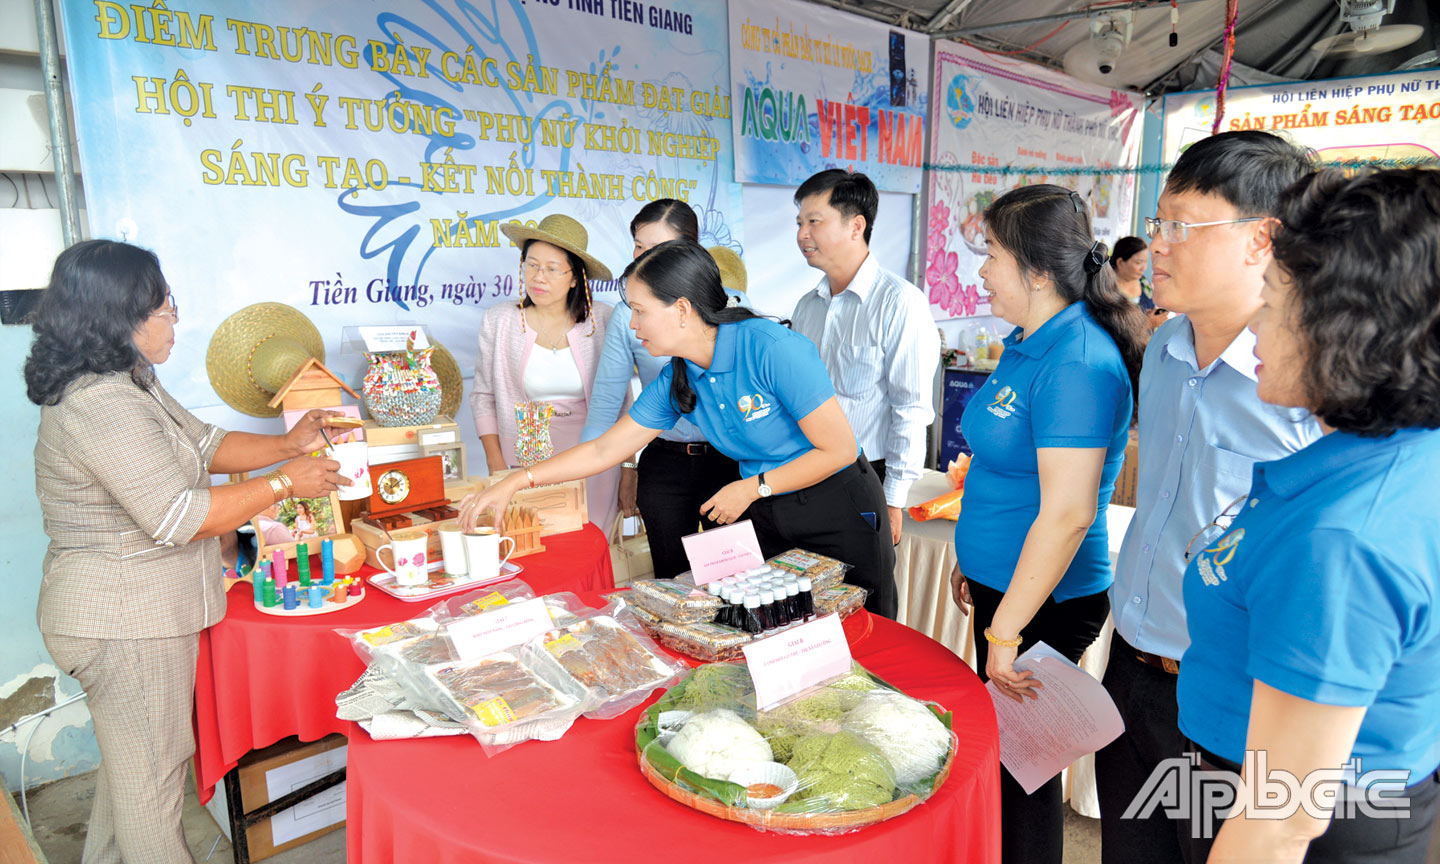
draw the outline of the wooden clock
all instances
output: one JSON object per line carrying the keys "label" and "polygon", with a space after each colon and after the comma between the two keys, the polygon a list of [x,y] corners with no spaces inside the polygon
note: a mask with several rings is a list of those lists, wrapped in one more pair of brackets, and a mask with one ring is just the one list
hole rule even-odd
{"label": "wooden clock", "polygon": [[373,490],[368,502],[368,517],[388,530],[409,526],[413,522],[406,514],[420,512],[436,521],[451,518],[457,514],[445,494],[442,457],[437,455],[370,466]]}

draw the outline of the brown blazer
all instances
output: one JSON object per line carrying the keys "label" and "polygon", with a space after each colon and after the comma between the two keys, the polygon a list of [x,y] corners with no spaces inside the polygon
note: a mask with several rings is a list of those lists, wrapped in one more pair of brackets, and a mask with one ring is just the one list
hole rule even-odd
{"label": "brown blazer", "polygon": [[226,432],[191,415],[155,381],[145,389],[125,373],[84,374],[68,386],[58,405],[42,407],[35,453],[36,489],[50,543],[44,562],[37,617],[41,633],[104,639],[162,638],[189,635],[217,622],[226,612],[218,540],[191,541],[211,507],[209,465]]}

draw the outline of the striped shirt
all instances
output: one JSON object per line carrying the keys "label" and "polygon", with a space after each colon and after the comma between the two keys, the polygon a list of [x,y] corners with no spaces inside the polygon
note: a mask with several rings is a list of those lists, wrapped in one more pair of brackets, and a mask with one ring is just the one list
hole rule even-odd
{"label": "striped shirt", "polygon": [[832,297],[828,276],[797,302],[792,321],[794,330],[809,337],[817,346],[837,392],[838,400],[867,459],[885,462],[884,494],[889,507],[905,507],[909,490],[924,468],[926,429],[934,419],[933,387],[940,356],[939,336],[923,293],[909,282],[881,268],[874,254],[869,254],[845,290]]}
{"label": "striped shirt", "polygon": [[155,381],[144,389],[125,373],[85,374],[69,384],[58,405],[42,407],[35,451],[36,490],[50,543],[44,562],[38,612],[41,633],[93,638],[130,639],[185,636],[216,623],[226,613],[218,540],[191,541],[209,514],[211,492],[208,466],[226,433],[193,417]]}

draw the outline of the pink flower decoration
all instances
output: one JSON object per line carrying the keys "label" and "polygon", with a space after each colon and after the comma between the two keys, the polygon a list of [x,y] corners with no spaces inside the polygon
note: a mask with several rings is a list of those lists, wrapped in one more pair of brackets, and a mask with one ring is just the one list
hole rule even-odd
{"label": "pink flower decoration", "polygon": [[420,552],[413,558],[415,566],[423,566],[426,562],[426,555],[424,552]]}
{"label": "pink flower decoration", "polygon": [[980,298],[976,284],[965,285],[963,292],[963,309],[965,315],[975,315],[978,308]]}
{"label": "pink flower decoration", "polygon": [[942,237],[948,228],[951,210],[943,201],[936,201],[932,206],[928,221],[928,232],[931,237],[938,235]]}
{"label": "pink flower decoration", "polygon": [[930,296],[931,302],[948,309],[948,301],[959,287],[956,273],[958,266],[958,256],[955,252],[942,251],[932,262],[927,269],[926,280],[931,289]]}
{"label": "pink flower decoration", "polygon": [[396,561],[396,569],[407,566],[408,562],[408,558],[398,558]]}

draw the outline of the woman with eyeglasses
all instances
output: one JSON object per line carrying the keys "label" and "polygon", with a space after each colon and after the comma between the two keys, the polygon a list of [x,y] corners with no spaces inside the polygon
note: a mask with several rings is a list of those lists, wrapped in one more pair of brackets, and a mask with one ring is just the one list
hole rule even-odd
{"label": "woman with eyeglasses", "polygon": [[[169,359],[179,311],[153,252],[105,239],[77,243],[59,255],[33,325],[35,338],[24,367],[28,398],[42,408],[35,452],[36,490],[50,544],[44,561],[37,618],[47,648],[59,668],[79,681],[87,696],[101,758],[83,861],[193,862],[180,825],[186,774],[193,750],[192,707],[199,632],[221,620],[226,608],[219,538],[287,497],[320,497],[347,483],[332,460],[303,455],[325,447],[321,427],[334,412],[311,410],[284,436],[229,432],[197,420],[160,385],[155,368]],[[252,471],[282,462],[280,469],[241,483],[211,486],[211,476]]]}
{"label": "woman with eyeglasses", "polygon": [[[1421,864],[1440,812],[1440,512],[1435,485],[1440,478],[1440,170],[1411,169],[1368,172],[1350,178],[1336,169],[1310,174],[1283,194],[1259,311],[1253,317],[1259,398],[1272,405],[1306,408],[1320,420],[1324,436],[1294,454],[1255,466],[1250,493],[1222,536],[1194,547],[1183,585],[1191,642],[1182,659],[1178,685],[1179,725],[1203,769],[1246,776],[1245,810],[1226,819],[1208,805],[1198,826],[1182,824],[1182,847],[1190,862],[1254,861]],[[1219,834],[1190,838],[1211,819]],[[1384,779],[1367,793],[1365,783]]]}
{"label": "woman with eyeglasses", "polygon": [[[625,517],[639,512],[645,522],[656,578],[671,578],[689,569],[681,538],[716,524],[699,516],[699,507],[724,486],[740,478],[737,463],[711,445],[695,424],[683,419],[649,445],[637,461],[623,462],[618,506]],[[592,393],[591,408],[580,440],[594,441],[620,418],[633,375],[638,374],[642,388],[655,379],[671,358],[654,356],[643,346],[631,327],[632,313],[627,303],[616,305],[605,335],[605,345]],[[698,242],[698,220],[691,205],[674,199],[660,199],[646,204],[630,222],[635,258],[662,242],[680,239]],[[732,305],[750,306],[744,294],[728,285],[724,287]]]}
{"label": "woman with eyeglasses", "polygon": [[[578,444],[587,418],[612,307],[593,303],[588,281],[612,279],[608,268],[588,252],[588,232],[577,220],[561,214],[551,214],[533,228],[518,224],[501,225],[501,231],[520,247],[521,301],[487,308],[480,324],[471,399],[473,418],[491,473],[532,463],[546,440],[555,453]],[[587,479],[588,520],[604,531],[616,521],[619,472],[618,468]],[[524,407],[539,411],[540,420],[522,433],[517,411]]]}
{"label": "woman with eyeglasses", "polygon": [[[1022,186],[999,197],[985,211],[987,258],[979,271],[994,314],[1014,325],[999,366],[963,412],[962,427],[975,452],[966,480],[965,504],[955,530],[956,570],[952,577],[953,596],[962,609],[972,603],[976,614],[977,658],[982,676],[1010,699],[1039,698],[1043,682],[1013,666],[1020,651],[1041,641],[1076,663],[1101,630],[1110,607],[1106,592],[1112,580],[1106,513],[1124,457],[1133,410],[1133,390],[1144,349],[1142,313],[1118,291],[1104,245],[1094,239],[1087,209],[1077,194],[1052,184]],[[1058,776],[1029,794],[1007,773],[1001,777],[1002,861],[1006,864],[1060,864],[1063,844],[1062,792]]]}

